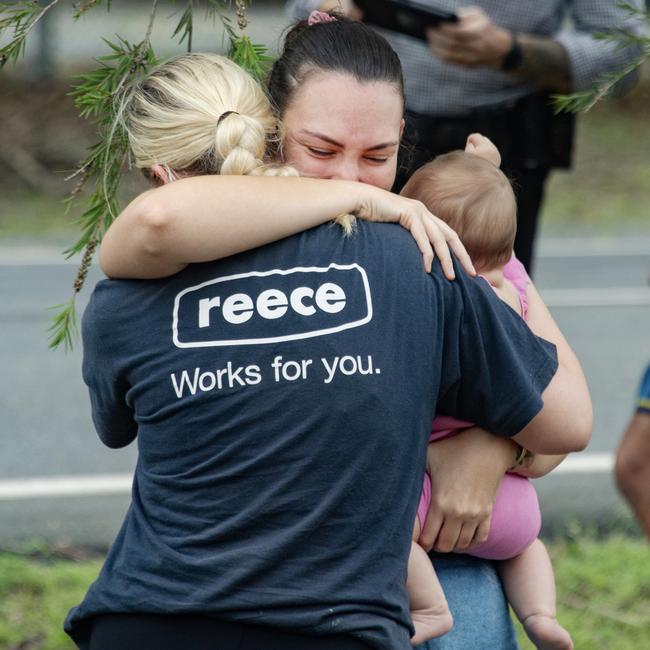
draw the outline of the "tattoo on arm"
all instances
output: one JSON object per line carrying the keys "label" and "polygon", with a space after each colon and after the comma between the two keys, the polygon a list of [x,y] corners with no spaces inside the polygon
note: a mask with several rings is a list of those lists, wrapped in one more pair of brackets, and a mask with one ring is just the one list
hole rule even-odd
{"label": "tattoo on arm", "polygon": [[571,89],[571,77],[568,57],[564,47],[552,39],[526,34],[519,34],[518,39],[522,50],[523,58],[521,65],[511,73],[536,87],[560,93],[569,93]]}

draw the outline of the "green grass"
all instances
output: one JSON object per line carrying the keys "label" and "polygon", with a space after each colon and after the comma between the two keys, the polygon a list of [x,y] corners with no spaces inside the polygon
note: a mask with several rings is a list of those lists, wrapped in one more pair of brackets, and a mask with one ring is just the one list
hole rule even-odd
{"label": "green grass", "polygon": [[79,209],[73,214],[66,215],[62,199],[41,194],[22,192],[5,192],[0,205],[0,238],[19,236],[42,236],[46,237],[54,235],[68,236],[71,240],[78,234],[74,221],[75,215],[79,215]]}
{"label": "green grass", "polygon": [[89,585],[95,578],[101,565],[100,561],[82,562],[51,559],[36,559],[19,555],[5,553],[0,555],[0,638],[0,647],[4,650],[61,650],[76,647],[62,630],[62,622],[69,609],[79,602]]}
{"label": "green grass", "polygon": [[[54,238],[71,244],[82,234],[77,221],[86,208],[85,197],[81,196],[74,202],[67,213],[64,202],[66,186],[61,180],[61,194],[57,196],[15,189],[0,190],[0,239],[27,237],[42,238]],[[123,208],[135,195],[149,188],[139,174],[131,173],[125,177],[120,193],[120,200]]]}
{"label": "green grass", "polygon": [[[650,646],[650,546],[641,540],[614,536],[604,541],[589,539],[553,543],[550,548],[556,574],[558,601],[558,619],[572,634],[575,646],[579,650],[641,650]],[[523,650],[535,648],[526,638],[519,625],[519,639]]]}
{"label": "green grass", "polygon": [[650,208],[648,204],[648,189],[650,185],[650,121],[623,112],[618,114],[611,107],[579,117],[578,132],[574,167],[570,172],[554,171],[548,184],[542,218],[545,226],[551,230],[584,228],[591,229],[600,234],[608,234],[641,227],[650,233]]}
{"label": "green grass", "polygon": [[548,184],[542,215],[544,231],[554,233],[575,230],[592,231],[596,234],[613,234],[629,231],[650,233],[650,208],[648,204],[648,189],[650,185],[650,122],[647,118],[647,107],[650,101],[650,64],[643,68],[643,81],[630,93],[622,99],[604,101],[589,112],[578,115],[573,168],[569,171],[554,171]]}
{"label": "green grass", "polygon": [[[599,541],[590,538],[582,539],[577,535],[572,542],[556,541],[549,545],[556,572],[558,590],[559,620],[571,631],[577,650],[640,650],[647,647],[650,636],[650,546],[639,538],[615,536]],[[68,609],[79,602],[98,572],[101,562],[97,560],[76,562],[53,558],[41,549],[37,556],[0,552],[0,647],[4,650],[65,650],[75,648],[60,628]],[[533,646],[520,634],[522,649],[529,650]]]}

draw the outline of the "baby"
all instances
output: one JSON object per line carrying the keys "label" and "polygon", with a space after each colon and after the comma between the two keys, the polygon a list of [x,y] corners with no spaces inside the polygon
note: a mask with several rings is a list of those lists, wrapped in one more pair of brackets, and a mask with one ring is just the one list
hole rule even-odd
{"label": "baby", "polygon": [[[516,228],[516,201],[509,181],[499,168],[500,153],[488,139],[475,134],[469,137],[466,151],[455,151],[441,156],[417,170],[402,191],[402,195],[422,201],[430,211],[447,222],[458,233],[481,277],[488,282],[501,299],[525,319],[527,311],[527,288],[530,282],[523,266],[512,254]],[[509,602],[535,646],[544,649],[570,650],[573,646],[571,636],[556,620],[555,583],[550,558],[538,536],[541,521],[537,497],[529,480],[514,474],[506,474],[499,489],[492,513],[490,532],[487,541],[468,550],[470,554],[499,561],[499,570]],[[411,643],[417,644],[431,637],[443,634],[451,628],[452,620],[441,586],[423,548],[416,544],[424,524],[431,496],[431,478],[426,475],[413,533],[413,543],[409,560],[407,585],[412,616],[416,632]],[[436,417],[429,443],[461,432],[473,424],[446,417]]]}

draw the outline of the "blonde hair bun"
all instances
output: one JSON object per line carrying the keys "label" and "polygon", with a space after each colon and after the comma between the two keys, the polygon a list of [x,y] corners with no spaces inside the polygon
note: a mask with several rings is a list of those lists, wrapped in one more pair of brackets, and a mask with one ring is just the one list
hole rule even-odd
{"label": "blonde hair bun", "polygon": [[[257,81],[235,63],[220,55],[205,53],[190,53],[169,60],[155,69],[127,94],[120,111],[123,124],[127,132],[136,167],[147,169],[157,164],[164,165],[178,173],[195,174],[264,174],[269,167],[264,155],[268,145],[277,140],[279,130],[278,123],[265,92]],[[288,170],[286,174],[273,173],[277,175],[296,175],[295,170]]]}

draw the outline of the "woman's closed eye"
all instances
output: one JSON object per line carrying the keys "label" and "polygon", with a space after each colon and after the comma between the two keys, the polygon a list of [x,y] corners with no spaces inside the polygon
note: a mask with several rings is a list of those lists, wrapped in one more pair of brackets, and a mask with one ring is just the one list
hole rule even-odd
{"label": "woman's closed eye", "polygon": [[390,159],[390,156],[366,156],[365,159],[370,162],[374,164],[383,164],[387,163]]}
{"label": "woman's closed eye", "polygon": [[335,155],[335,151],[321,149],[307,146],[309,153],[317,157],[322,158],[326,158],[331,157]]}

